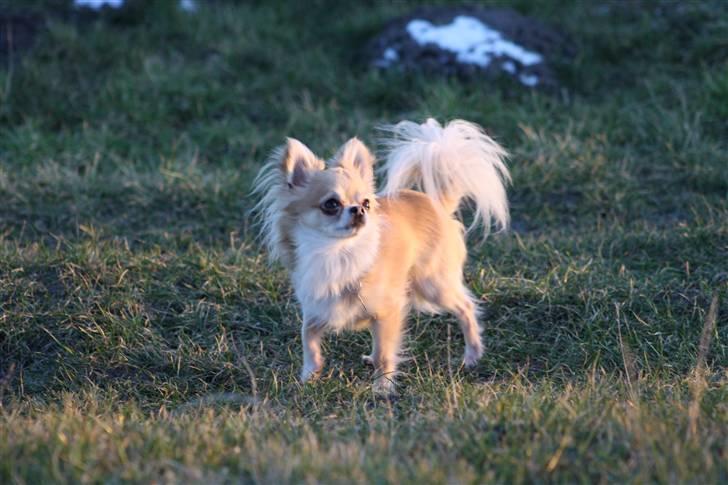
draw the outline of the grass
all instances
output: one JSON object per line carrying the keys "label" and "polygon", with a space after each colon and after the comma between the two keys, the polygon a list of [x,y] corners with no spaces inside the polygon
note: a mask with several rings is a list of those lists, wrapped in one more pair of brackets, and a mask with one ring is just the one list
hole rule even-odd
{"label": "grass", "polygon": [[[0,481],[6,483],[79,482],[563,482],[716,483],[728,481],[728,80],[728,13],[723,2],[614,4],[515,2],[509,5],[568,31],[580,49],[573,60],[556,62],[563,88],[549,94],[493,83],[370,71],[360,57],[360,48],[389,19],[412,8],[408,4],[347,6],[322,1],[295,5],[219,1],[190,16],[163,2],[94,18],[69,13],[56,1],[52,15],[41,1],[6,8],[40,13],[46,23],[32,49],[3,59],[0,80]],[[327,156],[352,134],[374,145],[376,123],[428,117],[462,117],[482,124],[511,151],[513,231],[473,249],[467,272],[469,284],[484,301],[486,356],[473,372],[458,369],[462,339],[452,319],[412,316],[399,398],[376,400],[370,390],[370,371],[358,360],[370,345],[364,333],[328,338],[325,377],[312,385],[299,385],[299,317],[283,269],[269,268],[245,216],[251,178],[270,150],[290,134]]]}

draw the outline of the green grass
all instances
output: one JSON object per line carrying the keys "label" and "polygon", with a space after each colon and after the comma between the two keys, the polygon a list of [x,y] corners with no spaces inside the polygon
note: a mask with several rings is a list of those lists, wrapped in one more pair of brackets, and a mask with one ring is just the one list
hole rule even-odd
{"label": "green grass", "polygon": [[[311,2],[247,5],[222,1],[206,4],[194,17],[177,12],[166,3],[94,20],[72,15],[51,15],[33,50],[1,60],[0,85],[0,483],[159,481],[164,482],[592,482],[718,483],[728,481],[728,10],[723,2],[615,4],[516,2],[511,6],[568,31],[579,47],[575,60],[556,63],[563,87],[554,93],[532,92],[495,83],[368,71],[359,48],[388,20],[413,6]],[[511,151],[513,231],[473,248],[467,271],[469,284],[484,302],[486,355],[474,371],[458,369],[462,339],[452,318],[411,317],[399,397],[388,402],[372,396],[369,370],[358,360],[370,345],[366,334],[345,334],[327,339],[325,376],[309,386],[299,384],[300,320],[284,270],[269,267],[246,216],[251,178],[270,150],[288,135],[300,138],[326,157],[353,134],[374,145],[377,123],[428,117],[461,117],[482,124]],[[21,8],[44,12],[43,2],[30,2]]]}

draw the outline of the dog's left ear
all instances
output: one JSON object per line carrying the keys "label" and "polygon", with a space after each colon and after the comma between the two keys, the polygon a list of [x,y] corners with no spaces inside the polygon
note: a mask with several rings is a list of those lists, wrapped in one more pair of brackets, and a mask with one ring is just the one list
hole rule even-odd
{"label": "dog's left ear", "polygon": [[353,137],[342,146],[332,160],[332,166],[339,166],[353,169],[358,171],[366,182],[373,183],[374,179],[373,170],[373,166],[375,162],[375,157],[364,144],[358,138]]}

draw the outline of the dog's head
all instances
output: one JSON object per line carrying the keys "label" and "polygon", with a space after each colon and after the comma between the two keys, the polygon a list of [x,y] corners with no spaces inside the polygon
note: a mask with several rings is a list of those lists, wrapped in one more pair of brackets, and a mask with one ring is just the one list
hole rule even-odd
{"label": "dog's head", "polygon": [[364,144],[356,138],[352,138],[341,147],[333,158],[326,164],[302,143],[294,139],[289,139],[280,161],[280,169],[286,179],[288,204],[285,210],[295,225],[302,225],[328,238],[339,239],[354,238],[363,231],[376,215],[376,204],[373,169],[374,157]]}

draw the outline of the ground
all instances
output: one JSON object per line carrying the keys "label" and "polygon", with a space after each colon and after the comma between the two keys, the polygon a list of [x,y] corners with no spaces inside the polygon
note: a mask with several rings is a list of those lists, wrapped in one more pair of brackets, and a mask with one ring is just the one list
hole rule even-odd
{"label": "ground", "polygon": [[[219,2],[204,3],[194,15],[157,4],[125,13],[74,14],[36,0],[25,5],[45,19],[30,48],[1,57],[0,90],[0,483],[157,481],[256,482],[622,482],[715,483],[728,481],[728,62],[728,11],[724,2],[596,4],[517,1],[510,6],[567,31],[578,49],[574,60],[556,65],[561,86],[557,92],[532,91],[507,80],[466,80],[371,70],[362,61],[361,48],[388,20],[409,10],[406,4]],[[317,383],[300,385],[299,317],[283,268],[269,267],[247,216],[251,178],[274,146],[295,135],[326,156],[351,135],[375,146],[377,123],[428,117],[469,119],[482,125],[511,152],[513,229],[479,244],[473,237],[466,280],[483,302],[486,354],[474,371],[458,368],[463,342],[452,318],[412,316],[398,399],[377,399],[370,390],[370,371],[359,359],[369,348],[366,334],[344,334],[327,340],[325,373]]]}

